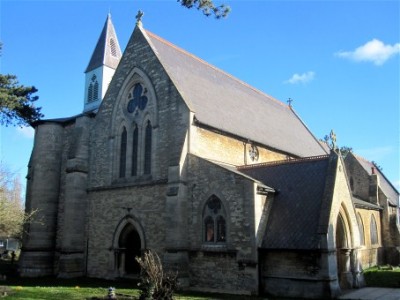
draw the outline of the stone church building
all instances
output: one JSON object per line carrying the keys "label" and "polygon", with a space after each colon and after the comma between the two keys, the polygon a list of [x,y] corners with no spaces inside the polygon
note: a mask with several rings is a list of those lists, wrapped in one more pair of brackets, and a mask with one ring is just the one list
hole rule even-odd
{"label": "stone church building", "polygon": [[336,147],[334,136],[329,144],[318,141],[291,107],[265,94],[143,28],[139,18],[126,48],[122,54],[110,16],[108,16],[86,71],[86,79],[83,113],[72,117],[44,120],[34,123],[35,141],[28,168],[26,205],[28,210],[37,209],[40,222],[29,224],[24,240],[20,266],[20,275],[30,277],[53,275],[64,278],[85,276],[112,279],[137,277],[141,271],[134,258],[148,249],[156,250],[167,269],[177,270],[181,289],[238,294],[268,294],[287,297],[334,298],[344,289],[361,287],[364,283],[362,270],[370,266],[387,263],[398,265],[400,257],[399,193],[380,171],[369,162],[349,152],[345,158]]}

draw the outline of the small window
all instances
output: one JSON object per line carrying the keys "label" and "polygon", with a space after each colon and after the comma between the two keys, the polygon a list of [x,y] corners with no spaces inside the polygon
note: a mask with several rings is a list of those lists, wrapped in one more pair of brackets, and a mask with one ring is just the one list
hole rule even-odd
{"label": "small window", "polygon": [[359,229],[360,239],[360,245],[365,245],[364,228],[364,227],[361,216],[358,212],[357,217],[357,221]]}
{"label": "small window", "polygon": [[91,82],[89,83],[88,92],[88,102],[90,102],[95,101],[99,99],[99,84],[97,80],[97,78],[95,74],[93,74],[93,75],[91,78]]}
{"label": "small window", "polygon": [[126,169],[126,160],[127,142],[127,132],[125,126],[121,134],[120,149],[120,157],[119,176],[120,178],[124,178],[125,177]]}
{"label": "small window", "polygon": [[208,216],[205,220],[205,241],[208,242],[214,242],[214,221],[212,217]]}
{"label": "small window", "polygon": [[94,84],[90,83],[88,89],[88,102],[92,102],[93,100],[93,85]]}
{"label": "small window", "polygon": [[370,225],[370,231],[371,245],[377,245],[379,242],[378,237],[378,233],[376,221],[374,216],[372,214]]}
{"label": "small window", "polygon": [[95,101],[99,99],[99,85],[97,79],[94,84],[93,91],[93,101]]}
{"label": "small window", "polygon": [[150,121],[148,121],[147,124],[145,131],[145,138],[144,157],[144,174],[151,174],[151,162],[152,142],[152,127]]}
{"label": "small window", "polygon": [[132,145],[132,167],[131,174],[132,176],[136,176],[137,174],[137,166],[138,148],[138,129],[136,125],[134,127]]}
{"label": "small window", "polygon": [[220,199],[213,194],[207,201],[204,208],[203,212],[204,232],[204,241],[208,243],[222,243],[226,242],[226,220],[225,211],[223,207],[222,203]]}

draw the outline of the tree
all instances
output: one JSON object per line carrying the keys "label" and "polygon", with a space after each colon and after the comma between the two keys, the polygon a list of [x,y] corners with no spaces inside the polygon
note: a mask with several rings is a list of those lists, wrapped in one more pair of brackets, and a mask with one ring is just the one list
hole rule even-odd
{"label": "tree", "polygon": [[11,125],[26,126],[36,121],[41,119],[43,115],[40,107],[35,107],[34,102],[38,100],[38,96],[32,95],[38,91],[34,86],[28,87],[19,84],[16,75],[6,75],[0,74],[0,124],[7,126]]}
{"label": "tree", "polygon": [[0,236],[11,237],[22,239],[23,225],[31,221],[35,212],[25,213],[22,200],[22,185],[20,179],[7,169],[4,165],[0,164]]}
{"label": "tree", "polygon": [[230,12],[230,7],[223,4],[219,6],[215,5],[213,0],[177,0],[181,5],[189,9],[194,7],[203,12],[204,15],[209,16],[213,15],[218,19],[227,17]]}
{"label": "tree", "polygon": [[[33,122],[38,120],[44,116],[40,113],[41,107],[35,107],[34,102],[38,100],[38,96],[32,95],[38,91],[34,86],[28,87],[19,84],[16,75],[6,75],[0,74],[0,125],[6,125],[4,126],[12,125],[25,126],[30,124]],[[0,55],[1,57],[3,44],[0,41]]]}
{"label": "tree", "polygon": [[340,149],[341,156],[342,155],[344,158],[348,155],[346,154],[353,153],[353,151],[352,147],[344,146],[343,145]]}

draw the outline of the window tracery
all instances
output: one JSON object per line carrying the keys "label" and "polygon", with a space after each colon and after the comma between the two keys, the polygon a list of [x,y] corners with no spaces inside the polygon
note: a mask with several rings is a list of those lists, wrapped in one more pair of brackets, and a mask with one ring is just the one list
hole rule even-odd
{"label": "window tracery", "polygon": [[88,102],[92,102],[98,100],[99,98],[99,84],[97,78],[95,74],[94,73],[89,84],[88,89]]}
{"label": "window tracery", "polygon": [[224,208],[220,199],[216,196],[212,195],[207,201],[204,207],[203,214],[204,238],[204,242],[209,243],[222,243],[226,242],[226,217]]}
{"label": "window tracery", "polygon": [[125,180],[149,180],[152,173],[153,155],[154,122],[157,123],[156,116],[156,105],[154,102],[154,92],[150,87],[150,93],[147,87],[140,77],[135,77],[134,81],[128,84],[120,96],[122,100],[118,106],[119,108],[116,112],[115,118],[120,120],[120,124],[131,124],[125,125],[126,136],[119,132],[119,140],[116,146],[116,156],[115,161],[118,169],[115,169],[115,178],[125,178]]}

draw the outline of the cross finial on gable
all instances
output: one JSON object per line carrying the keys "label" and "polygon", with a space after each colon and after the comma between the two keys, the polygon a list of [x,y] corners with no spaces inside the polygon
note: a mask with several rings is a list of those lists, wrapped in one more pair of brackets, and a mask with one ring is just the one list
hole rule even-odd
{"label": "cross finial on gable", "polygon": [[326,135],[324,138],[324,139],[328,146],[331,150],[336,151],[338,149],[337,142],[336,134],[332,129],[329,135],[330,136]]}
{"label": "cross finial on gable", "polygon": [[289,107],[292,108],[292,104],[293,100],[294,99],[288,98],[287,102]]}
{"label": "cross finial on gable", "polygon": [[136,25],[141,26],[142,24],[142,18],[144,14],[141,10],[139,10],[136,16]]}

